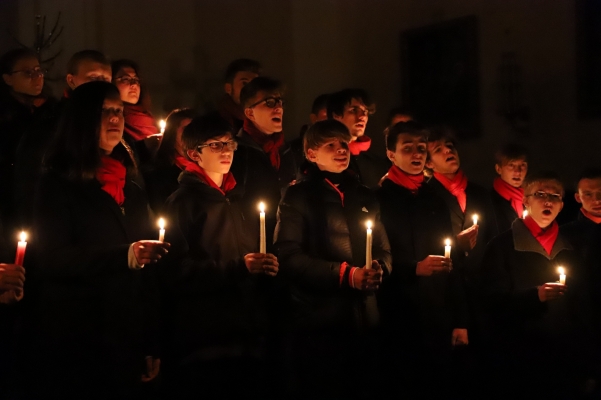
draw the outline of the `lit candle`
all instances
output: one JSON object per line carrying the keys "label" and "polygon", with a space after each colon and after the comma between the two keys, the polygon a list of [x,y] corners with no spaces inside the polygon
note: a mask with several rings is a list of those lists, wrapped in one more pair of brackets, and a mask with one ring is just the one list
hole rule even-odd
{"label": "lit candle", "polygon": [[451,254],[451,243],[450,239],[446,239],[445,242],[445,253],[444,257],[446,258],[450,258]]}
{"label": "lit candle", "polygon": [[160,242],[164,242],[165,232],[165,228],[164,230],[165,223],[163,218],[160,218],[158,222],[159,228],[160,226],[159,236],[159,240]]}
{"label": "lit candle", "polygon": [[524,210],[523,213],[523,219],[525,219],[528,215],[528,211],[526,210]]}
{"label": "lit candle", "polygon": [[27,235],[25,232],[21,232],[20,235],[20,239],[18,243],[16,255],[15,260],[15,264],[18,265],[23,266],[23,264],[27,243],[26,241]]}
{"label": "lit candle", "polygon": [[559,283],[563,285],[565,285],[566,279],[565,269],[562,267],[558,267],[559,279]]}
{"label": "lit candle", "polygon": [[163,134],[164,134],[165,128],[166,128],[166,124],[165,120],[163,120],[161,119],[159,123],[160,129],[160,133]]}
{"label": "lit candle", "polygon": [[365,268],[367,269],[371,269],[372,259],[372,222],[367,220],[366,225],[367,229],[366,240],[366,261]]}
{"label": "lit candle", "polygon": [[472,218],[473,220],[473,225],[477,225],[478,223],[478,215],[476,214],[474,214]]}
{"label": "lit candle", "polygon": [[260,213],[260,248],[259,252],[263,254],[267,253],[266,252],[266,238],[265,217],[265,206],[263,202],[262,201],[259,205]]}

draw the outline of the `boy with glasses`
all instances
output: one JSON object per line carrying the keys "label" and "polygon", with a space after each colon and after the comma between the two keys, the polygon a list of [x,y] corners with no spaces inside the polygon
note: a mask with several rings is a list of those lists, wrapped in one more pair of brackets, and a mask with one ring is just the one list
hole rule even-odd
{"label": "boy with glasses", "polygon": [[563,185],[554,173],[542,173],[528,178],[525,184],[523,202],[528,212],[527,218],[514,220],[511,229],[494,238],[488,245],[482,264],[481,275],[481,287],[489,324],[487,354],[491,356],[489,367],[494,368],[487,376],[499,379],[492,382],[500,391],[502,397],[571,398],[576,395],[577,388],[587,377],[590,355],[594,354],[586,324],[590,322],[589,307],[586,296],[586,277],[579,260],[568,240],[560,233],[556,218],[563,206]]}
{"label": "boy with glasses", "polygon": [[195,398],[202,392],[209,398],[237,398],[249,393],[260,394],[264,383],[264,349],[261,343],[266,329],[264,295],[260,288],[263,282],[278,274],[278,261],[274,255],[257,253],[259,226],[250,223],[241,206],[242,190],[229,170],[238,145],[228,123],[215,113],[201,117],[194,118],[184,130],[182,140],[186,156],[191,161],[179,177],[180,186],[167,200],[168,219],[173,241],[171,264],[166,260],[161,281],[165,288],[165,319],[166,332],[163,364],[168,391],[173,398]]}

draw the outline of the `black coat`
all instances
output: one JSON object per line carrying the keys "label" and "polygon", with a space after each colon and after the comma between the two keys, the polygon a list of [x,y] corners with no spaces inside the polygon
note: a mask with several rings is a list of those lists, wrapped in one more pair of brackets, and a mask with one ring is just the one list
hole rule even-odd
{"label": "black coat", "polygon": [[[417,263],[430,255],[444,255],[444,239],[453,237],[453,232],[447,207],[443,200],[437,196],[429,185],[422,185],[415,195],[405,188],[386,179],[378,191],[378,196],[381,206],[381,219],[387,233],[392,251],[393,267],[391,277],[378,295],[382,308],[391,314],[387,316],[392,319],[389,323],[401,332],[412,332],[419,336],[419,340],[425,340],[435,334],[448,348],[453,328],[467,328],[467,308],[462,279],[459,275],[461,268],[454,268],[450,274],[438,274],[428,277],[416,277]],[[427,336],[417,332],[428,332]]]}
{"label": "black coat", "polygon": [[375,155],[373,150],[362,151],[359,155],[351,155],[351,157],[348,169],[354,172],[358,177],[360,182],[364,185],[372,189],[378,188],[380,180],[388,171],[391,165],[388,159]]}
{"label": "black coat", "polygon": [[140,270],[128,269],[128,250],[131,243],[144,239],[156,239],[157,231],[150,219],[148,203],[144,191],[128,177],[124,190],[126,200],[121,208],[96,180],[79,183],[66,180],[52,172],[42,177],[35,201],[35,232],[27,249],[36,255],[35,270],[27,276],[35,283],[37,301],[33,308],[38,319],[35,336],[39,341],[39,352],[34,361],[47,371],[44,375],[36,374],[36,380],[42,381],[48,390],[64,390],[61,394],[68,393],[66,388],[87,398],[100,389],[109,391],[135,387],[143,370],[144,356],[156,354],[154,338],[158,333],[157,317],[158,313],[157,292],[154,288],[153,265],[148,265]]}
{"label": "black coat", "polygon": [[154,212],[161,215],[165,210],[165,203],[168,197],[178,189],[179,185],[178,178],[182,171],[177,165],[173,164],[171,165],[160,165],[144,173],[144,179],[149,199],[150,205]]}
{"label": "black coat", "polygon": [[258,240],[259,224],[251,225],[242,210],[240,203],[240,191],[235,188],[225,195],[203,182],[194,173],[182,172],[180,179],[180,187],[168,198],[166,206],[171,227],[167,234],[166,240],[173,242],[168,261],[161,273],[165,297],[166,345],[170,359],[165,362],[192,364],[197,361],[225,356],[220,350],[237,351],[238,357],[250,348],[257,348],[257,341],[265,327],[264,314],[261,304],[260,285],[266,276],[250,275],[244,263],[244,255],[251,252],[258,252]]}
{"label": "black coat", "polygon": [[511,202],[502,197],[497,191],[493,189],[490,194],[493,208],[496,219],[497,228],[499,233],[502,233],[510,229],[512,224],[514,220],[518,218],[518,215],[512,207]]}
{"label": "black coat", "polygon": [[375,297],[350,288],[346,276],[340,285],[340,268],[342,261],[358,267],[364,267],[365,261],[366,220],[371,219],[375,224],[373,231],[373,259],[380,260],[385,273],[389,273],[391,269],[390,247],[383,227],[379,220],[379,206],[373,194],[349,175],[340,188],[344,194],[343,201],[336,189],[327,183],[316,167],[312,167],[306,180],[289,187],[278,209],[278,223],[275,236],[275,246],[279,258],[281,275],[290,285],[293,304],[293,324],[298,329],[312,331],[345,331],[350,334],[375,323],[378,318]]}

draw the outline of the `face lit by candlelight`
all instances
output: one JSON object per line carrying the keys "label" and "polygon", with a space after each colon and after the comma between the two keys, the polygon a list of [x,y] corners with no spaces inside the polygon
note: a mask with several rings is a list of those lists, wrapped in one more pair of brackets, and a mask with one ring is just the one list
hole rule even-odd
{"label": "face lit by candlelight", "polygon": [[[188,157],[197,162],[199,166],[205,170],[209,174],[226,174],[229,172],[234,156],[234,151],[225,144],[220,152],[214,151],[211,147],[207,146],[194,150],[188,150],[187,153]],[[231,133],[227,133],[226,135],[210,139],[205,142],[204,145],[210,145],[211,143],[226,142],[230,142],[234,140]]]}
{"label": "face lit by candlelight", "polygon": [[77,72],[74,74],[67,74],[66,79],[68,85],[72,90],[84,83],[100,80],[102,81],[111,82],[112,78],[110,65],[103,64],[90,60],[81,60],[77,66]]}
{"label": "face lit by candlelight", "polygon": [[99,146],[106,154],[110,154],[114,148],[120,141],[122,137],[124,128],[123,103],[120,99],[110,99],[108,98],[104,100],[102,110],[100,131],[99,134]]}
{"label": "face lit by candlelight", "polygon": [[17,61],[14,65],[11,72],[2,75],[4,82],[13,92],[30,96],[36,96],[41,93],[44,83],[44,75],[39,62],[37,58],[33,57],[28,57]]}
{"label": "face lit by candlelight", "polygon": [[240,104],[240,93],[243,87],[249,82],[253,79],[259,76],[257,73],[249,71],[238,71],[234,77],[233,81],[230,83],[225,83],[224,89],[227,94],[230,95],[236,104]]}
{"label": "face lit by candlelight", "polygon": [[428,160],[425,165],[430,169],[441,174],[447,174],[449,175],[454,174],[459,170],[460,164],[459,156],[456,148],[453,142],[445,139],[427,143],[428,155]]}
{"label": "face lit by candlelight", "polygon": [[306,155],[308,160],[316,164],[320,170],[336,173],[340,173],[347,169],[350,161],[348,143],[337,138],[335,138],[326,142],[316,149],[307,149]]}
{"label": "face lit by candlelight", "polygon": [[353,139],[351,140],[355,140],[359,137],[364,135],[369,116],[369,110],[362,100],[353,98],[350,103],[345,106],[343,113],[343,115],[338,115],[334,114],[333,118],[345,124],[349,130]]}
{"label": "face lit by candlelight", "polygon": [[525,158],[520,158],[522,159],[504,160],[503,161],[502,165],[496,164],[495,169],[500,178],[507,183],[512,186],[517,188],[521,187],[524,180],[527,174],[528,168],[528,164]]}
{"label": "face lit by candlelight", "polygon": [[141,90],[139,78],[134,68],[130,67],[122,67],[115,75],[114,83],[119,90],[121,98],[124,102],[131,104],[137,104],[139,100]]}
{"label": "face lit by candlelight", "polygon": [[601,217],[601,178],[589,179],[585,178],[578,181],[578,191],[575,195],[576,201],[581,204],[584,209],[592,215],[596,217]]}
{"label": "face lit by candlelight", "polygon": [[427,157],[427,143],[425,137],[420,135],[416,136],[408,133],[401,133],[398,137],[395,151],[387,150],[387,156],[394,164],[396,166],[406,173],[412,175],[417,175],[422,173]]}
{"label": "face lit by candlelight", "polygon": [[523,201],[529,216],[542,228],[548,227],[555,219],[563,207],[563,202],[561,198],[564,189],[556,182],[551,179],[546,181],[536,182],[528,186],[525,192]]}
{"label": "face lit by candlelight", "polygon": [[[282,131],[283,116],[284,112],[283,104],[281,100],[282,98],[280,93],[268,93],[260,90],[253,100],[254,106],[246,108],[244,111],[247,118],[263,133],[269,135]],[[264,100],[270,100],[275,99],[274,107],[270,107],[271,101],[261,101]]]}

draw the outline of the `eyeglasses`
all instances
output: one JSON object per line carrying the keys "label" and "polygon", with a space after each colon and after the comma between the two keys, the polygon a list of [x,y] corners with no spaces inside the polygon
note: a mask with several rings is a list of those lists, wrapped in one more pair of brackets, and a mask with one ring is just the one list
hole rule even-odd
{"label": "eyeglasses", "polygon": [[238,142],[234,140],[230,140],[225,142],[219,141],[209,143],[202,145],[197,146],[198,151],[199,150],[205,147],[209,147],[210,150],[215,153],[219,153],[223,151],[224,147],[227,147],[228,152],[229,151],[236,151],[236,150],[238,146]]}
{"label": "eyeglasses", "polygon": [[34,69],[29,69],[12,71],[8,74],[21,73],[22,73],[30,79],[32,79],[45,76],[47,74],[47,70],[38,68]]}
{"label": "eyeglasses", "polygon": [[542,191],[538,191],[531,194],[526,195],[525,197],[528,197],[533,196],[537,199],[544,200],[542,201],[557,202],[561,202],[563,197],[559,194],[555,193],[549,193]]}
{"label": "eyeglasses", "polygon": [[140,85],[141,80],[140,79],[136,77],[123,76],[118,78],[117,78],[114,80],[120,83],[124,83],[131,86],[134,85]]}
{"label": "eyeglasses", "polygon": [[269,108],[273,108],[277,107],[278,103],[282,107],[284,107],[285,102],[283,98],[279,97],[268,97],[266,98],[261,100],[248,107],[252,108],[264,102],[265,102],[265,105]]}

